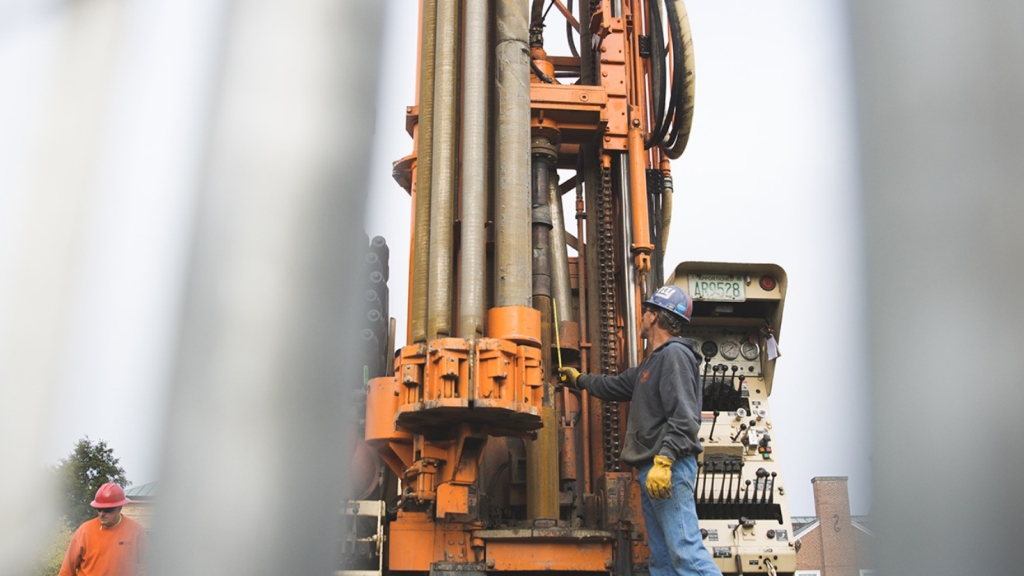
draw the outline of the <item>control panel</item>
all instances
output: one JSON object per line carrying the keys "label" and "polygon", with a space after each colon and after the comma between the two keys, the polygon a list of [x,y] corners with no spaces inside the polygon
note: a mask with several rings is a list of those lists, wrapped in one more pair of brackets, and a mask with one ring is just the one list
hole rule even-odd
{"label": "control panel", "polygon": [[724,573],[779,573],[795,571],[795,549],[792,539],[792,528],[781,468],[774,445],[772,419],[768,401],[773,381],[786,285],[785,271],[775,265],[688,262],[678,265],[670,281],[694,294],[693,316],[681,335],[696,341],[701,352],[702,422],[699,437],[704,450],[698,460],[698,471],[693,493],[705,545]]}

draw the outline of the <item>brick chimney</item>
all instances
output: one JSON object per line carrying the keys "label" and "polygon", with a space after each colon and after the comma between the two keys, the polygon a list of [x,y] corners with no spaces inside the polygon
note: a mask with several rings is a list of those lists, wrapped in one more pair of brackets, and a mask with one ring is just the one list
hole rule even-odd
{"label": "brick chimney", "polygon": [[816,477],[811,480],[813,487],[816,514],[820,522],[822,562],[823,569],[822,576],[859,576],[855,544],[847,485],[848,477]]}

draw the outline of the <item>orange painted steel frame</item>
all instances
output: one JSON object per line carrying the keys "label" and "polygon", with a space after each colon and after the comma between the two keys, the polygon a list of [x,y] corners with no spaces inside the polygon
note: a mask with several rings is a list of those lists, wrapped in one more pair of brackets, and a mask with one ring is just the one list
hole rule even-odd
{"label": "orange painted steel frame", "polygon": [[[390,525],[389,569],[401,571],[428,571],[433,562],[484,563],[489,571],[606,571],[612,568],[612,542],[599,540],[581,543],[556,539],[487,539],[474,536],[484,526],[475,518],[477,502],[474,488],[488,435],[522,436],[538,426],[543,384],[540,314],[529,308],[506,307],[488,311],[487,339],[446,338],[402,348],[395,361],[395,376],[370,380],[367,399],[366,440],[403,481],[406,497],[419,502],[434,502],[434,510],[399,510]],[[590,31],[600,36],[600,86],[547,84],[532,76],[531,95],[534,130],[553,131],[562,139],[559,166],[573,166],[581,143],[598,140],[604,151],[627,153],[629,163],[632,252],[640,281],[650,269],[651,246],[647,209],[646,170],[653,166],[668,168],[659,150],[645,151],[643,139],[651,112],[647,100],[646,65],[639,56],[638,37],[644,26],[645,0],[623,0],[621,17],[612,17],[612,0],[603,0],[589,23]],[[580,411],[583,445],[583,488],[588,494],[598,488],[594,470],[603,469],[603,454],[590,448],[600,444],[600,404],[583,392],[579,401],[564,391],[559,402],[565,427],[570,409]],[[582,219],[578,219],[577,234],[580,257],[574,260],[580,312],[580,365],[585,372],[590,366],[586,319],[587,296]],[[414,197],[419,109],[407,108],[407,129],[413,139],[413,153],[394,164],[394,177]],[[630,513],[614,518],[643,525],[635,483],[621,505]],[[554,78],[556,66],[579,59],[552,57],[534,49],[539,69]],[[463,421],[471,402],[478,408],[490,408],[492,418],[480,421]],[[578,463],[563,465],[563,478],[579,474]],[[631,543],[632,553],[647,555],[643,539]],[[640,302],[640,288],[620,296]],[[610,156],[603,152],[600,162],[610,166]],[[584,204],[579,197],[576,211],[583,214]],[[411,253],[409,263],[426,255]],[[447,422],[449,433],[438,437]],[[566,444],[564,454],[575,452]]]}

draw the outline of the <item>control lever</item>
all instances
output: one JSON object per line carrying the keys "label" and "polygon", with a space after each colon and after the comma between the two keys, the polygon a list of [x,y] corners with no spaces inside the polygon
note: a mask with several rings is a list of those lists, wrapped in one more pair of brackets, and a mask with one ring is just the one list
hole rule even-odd
{"label": "control lever", "polygon": [[731,439],[732,442],[736,442],[740,435],[747,429],[747,425],[742,423],[741,423],[737,432]]}
{"label": "control lever", "polygon": [[744,516],[741,516],[738,521],[732,532],[734,540],[738,531],[741,527],[745,529],[749,529],[754,528],[755,522],[751,520]]}
{"label": "control lever", "polygon": [[712,426],[709,435],[709,443],[714,441],[713,435],[715,427],[717,423],[718,416],[720,415],[720,411],[716,410],[713,412],[715,418],[714,418]]}
{"label": "control lever", "polygon": [[[699,461],[697,463],[697,474],[699,477],[703,463],[704,462]],[[696,500],[697,490],[697,484],[696,479],[694,483],[693,495],[695,500]]]}
{"label": "control lever", "polygon": [[744,463],[742,460],[738,462],[738,467],[736,471],[736,491],[735,496],[734,503],[739,504],[740,502],[740,492],[742,485],[742,474]]}
{"label": "control lever", "polygon": [[777,472],[772,472],[770,481],[771,487],[769,494],[768,504],[773,504],[774,498],[774,482],[777,475]]}
{"label": "control lever", "polygon": [[763,468],[759,468],[756,473],[756,476],[758,480],[758,484],[762,485],[761,498],[758,497],[758,486],[755,485],[754,504],[762,504],[766,494],[767,485],[769,473]]}
{"label": "control lever", "polygon": [[745,482],[744,496],[743,503],[746,504],[750,502],[749,495],[749,491],[752,481],[748,479]]}
{"label": "control lever", "polygon": [[[720,364],[716,366],[721,373],[721,379],[719,383],[718,393],[716,396],[716,406],[720,407],[723,400],[728,401],[728,395],[725,391],[726,377],[726,373],[729,367],[723,364]],[[722,398],[723,394],[727,397]],[[731,381],[730,383],[730,390],[731,388]]]}
{"label": "control lever", "polygon": [[725,501],[726,504],[731,504],[733,501],[732,495],[733,479],[733,474],[735,470],[734,466],[729,466],[730,470],[728,471],[729,477],[729,481],[726,500]]}
{"label": "control lever", "polygon": [[737,375],[738,367],[737,365],[732,365],[732,377],[730,381],[730,391],[734,397],[733,403],[738,405],[739,399],[739,391],[734,386],[735,380]]}
{"label": "control lever", "polygon": [[719,400],[721,388],[718,384],[718,375],[719,365],[715,365],[711,367],[712,371],[712,376],[711,385],[712,391],[714,395],[712,402],[712,407],[719,408]]}
{"label": "control lever", "polygon": [[700,501],[703,503],[706,501],[706,497],[707,479],[708,469],[711,467],[709,462],[705,462],[702,484]]}

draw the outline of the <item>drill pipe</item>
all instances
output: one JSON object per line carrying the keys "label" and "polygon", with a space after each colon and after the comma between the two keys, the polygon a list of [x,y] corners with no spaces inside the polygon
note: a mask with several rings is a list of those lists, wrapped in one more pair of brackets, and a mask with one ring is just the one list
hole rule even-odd
{"label": "drill pipe", "polygon": [[[556,144],[543,134],[532,137],[532,196],[533,200],[532,219],[532,261],[533,307],[541,313],[541,360],[544,374],[552,374],[551,347],[552,319],[550,242],[551,225],[550,196],[550,178],[557,152]],[[527,444],[527,513],[530,518],[557,518],[559,513],[558,486],[558,427],[546,425],[537,432],[537,439]],[[542,410],[542,415],[551,412],[553,421],[553,386],[545,381]]]}
{"label": "drill pipe", "polygon": [[474,339],[483,333],[485,286],[485,234],[487,199],[487,176],[488,170],[486,158],[488,106],[487,57],[488,51],[488,2],[465,2],[464,14],[465,22],[463,88],[461,180],[462,181],[459,310],[458,333],[461,338]]}
{"label": "drill pipe", "polygon": [[533,296],[542,296],[551,297],[551,274],[550,237],[552,228],[551,211],[549,203],[551,174],[554,160],[551,155],[555,149],[552,141],[544,136],[533,136],[532,141],[532,195],[533,203],[531,229],[532,233],[532,288]]}
{"label": "drill pipe", "polygon": [[433,137],[434,163],[433,167],[430,215],[430,261],[428,275],[427,340],[452,335],[452,258],[455,188],[457,76],[458,54],[459,20],[458,0],[437,0],[437,37],[435,61],[435,83],[434,88],[435,122]]}
{"label": "drill pipe", "polygon": [[497,149],[497,205],[495,209],[496,239],[496,263],[495,306],[530,306],[532,294],[531,284],[530,207],[530,77],[528,17],[529,12],[527,0],[504,0],[496,3],[497,28],[496,65],[497,91],[497,128],[495,145]]}
{"label": "drill pipe", "polygon": [[[622,268],[624,272],[626,289],[624,296],[625,325],[628,367],[637,366],[639,345],[638,338],[638,319],[636,301],[636,269],[629,249],[623,249],[623,255]],[[631,201],[631,185],[629,171],[629,157],[625,154],[620,153],[615,155],[615,161],[617,169],[618,187],[620,194],[621,222],[622,226],[621,237],[622,246],[628,247],[633,245],[632,213],[633,207]],[[643,198],[646,202],[646,191]]]}
{"label": "drill pipe", "polygon": [[409,342],[425,342],[427,335],[427,289],[429,269],[431,182],[432,175],[434,68],[436,25],[436,0],[424,0],[422,4],[422,20],[419,81],[416,174],[415,180],[413,246],[411,261],[410,325]]}
{"label": "drill pipe", "polygon": [[565,236],[565,227],[562,200],[557,178],[549,178],[549,185],[550,193],[549,202],[552,225],[550,238],[552,286],[554,298],[557,305],[558,315],[555,322],[563,322],[573,320],[569,265]]}

